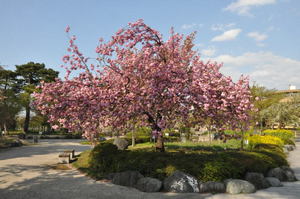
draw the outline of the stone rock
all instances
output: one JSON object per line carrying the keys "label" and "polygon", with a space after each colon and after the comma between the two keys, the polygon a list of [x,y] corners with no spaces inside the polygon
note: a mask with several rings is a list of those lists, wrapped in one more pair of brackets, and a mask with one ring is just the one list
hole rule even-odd
{"label": "stone rock", "polygon": [[216,182],[208,181],[210,182],[200,183],[199,188],[200,193],[222,193],[226,192],[226,188],[224,183],[220,182]]}
{"label": "stone rock", "polygon": [[256,189],[263,189],[267,188],[271,186],[266,179],[265,179],[263,174],[261,173],[252,172],[248,172],[247,174],[246,172],[245,180],[251,183],[255,186]]}
{"label": "stone rock", "polygon": [[272,187],[280,187],[284,185],[280,182],[280,180],[274,177],[267,177],[265,178]]}
{"label": "stone rock", "polygon": [[129,144],[127,140],[121,138],[118,138],[114,139],[114,140],[113,144],[116,145],[119,150],[125,150],[128,146]]}
{"label": "stone rock", "polygon": [[293,151],[295,148],[295,146],[291,145],[284,145],[284,148],[288,151]]}
{"label": "stone rock", "polygon": [[274,177],[280,180],[281,181],[286,181],[287,179],[287,177],[284,171],[284,170],[279,167],[275,168],[274,168],[270,170],[269,169],[267,176],[270,177]]}
{"label": "stone rock", "polygon": [[235,179],[231,179],[226,181],[226,192],[231,194],[248,193],[254,193],[256,190],[255,186],[249,182],[244,180]]}
{"label": "stone rock", "polygon": [[137,183],[140,178],[143,178],[143,175],[139,174],[141,173],[137,171],[123,171],[125,172],[114,173],[112,180],[112,183],[115,184],[125,186],[134,187]]}
{"label": "stone rock", "polygon": [[136,186],[135,187],[141,191],[146,192],[157,192],[161,189],[162,185],[162,182],[160,180],[153,178],[147,177],[143,177],[145,178],[140,178],[137,182]]}
{"label": "stone rock", "polygon": [[175,171],[172,175],[166,178],[163,183],[164,189],[169,192],[183,193],[194,192],[199,192],[199,184],[196,178],[190,175],[180,171]]}
{"label": "stone rock", "polygon": [[288,167],[284,166],[285,167],[279,167],[272,169],[268,172],[268,177],[274,177],[284,182],[285,181],[294,182],[292,181],[297,181],[297,180],[294,174],[293,170]]}
{"label": "stone rock", "polygon": [[104,179],[111,180],[115,177],[113,176],[117,173],[110,173],[106,175],[105,177],[106,178]]}
{"label": "stone rock", "polygon": [[286,180],[286,181],[291,182],[297,181],[297,179],[295,175],[293,170],[289,167],[285,166],[283,166],[282,165],[281,170],[282,168],[285,173],[287,179]]}

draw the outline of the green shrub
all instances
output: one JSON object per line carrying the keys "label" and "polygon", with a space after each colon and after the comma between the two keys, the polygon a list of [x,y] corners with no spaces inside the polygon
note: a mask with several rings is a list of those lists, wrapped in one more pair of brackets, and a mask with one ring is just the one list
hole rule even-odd
{"label": "green shrub", "polygon": [[139,127],[137,128],[133,131],[129,132],[126,134],[126,138],[132,138],[132,134],[133,134],[135,138],[144,137],[150,137],[151,131],[152,130],[148,127]]}
{"label": "green shrub", "polygon": [[164,137],[164,141],[167,142],[179,142],[180,141],[180,137],[174,136],[167,136],[169,137]]}
{"label": "green shrub", "polygon": [[271,151],[281,153],[283,153],[283,148],[277,145],[271,144],[258,144],[253,147],[254,150],[267,151]]}
{"label": "green shrub", "polygon": [[[224,130],[224,133],[230,135],[242,135],[242,132],[240,131],[228,130]],[[252,131],[248,130],[250,131],[246,131],[245,130],[244,135],[248,135],[252,133]]]}
{"label": "green shrub", "polygon": [[294,141],[293,141],[295,136],[294,132],[290,130],[280,129],[273,130],[271,129],[266,129],[268,130],[264,130],[262,133],[266,135],[269,135],[281,138],[283,140],[284,144],[290,144],[295,145]]}
{"label": "green shrub", "polygon": [[90,167],[93,171],[95,177],[102,177],[109,173],[130,170],[136,170],[140,172],[145,176],[163,179],[167,176],[171,175],[176,169],[190,174],[202,181],[221,181],[230,178],[243,178],[246,172],[257,172],[266,173],[270,168],[274,168],[279,166],[288,165],[282,152],[262,150],[248,151],[226,151],[212,152],[196,151],[187,153],[181,152],[167,152],[163,153],[139,150],[131,151],[127,150],[123,151],[118,151],[116,147],[109,143],[102,143],[93,149],[90,155]]}
{"label": "green shrub", "polygon": [[117,154],[121,152],[122,151],[118,151],[117,147],[114,145],[110,143],[102,143],[94,147],[90,154],[89,162],[90,168],[94,171],[98,171],[97,175],[101,176],[106,173],[109,173],[114,172],[118,170],[117,166],[119,162],[119,158],[115,158]]}

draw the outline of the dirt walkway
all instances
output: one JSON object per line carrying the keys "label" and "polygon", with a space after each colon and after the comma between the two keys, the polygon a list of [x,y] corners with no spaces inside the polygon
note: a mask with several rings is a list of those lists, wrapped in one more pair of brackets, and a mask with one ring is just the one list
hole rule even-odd
{"label": "dirt walkway", "polygon": [[[216,195],[204,194],[186,194],[164,193],[144,193],[132,188],[124,187],[107,183],[97,182],[84,176],[75,170],[70,170],[64,171],[51,169],[51,165],[57,163],[57,159],[58,153],[66,149],[73,149],[77,152],[84,151],[90,147],[78,144],[78,141],[70,140],[47,140],[35,146],[22,147],[10,149],[0,152],[0,198],[7,199],[51,199],[55,198],[60,199],[103,199],[117,198],[124,199],[148,199],[153,198],[158,199],[162,198],[169,199],[189,198],[194,199],[208,198],[213,199],[241,198],[250,199],[255,198],[260,199],[264,198],[277,199],[300,199],[300,182],[292,183],[285,183],[285,186],[281,188],[270,188],[253,194],[245,195],[236,195],[220,194]],[[299,178],[300,178],[300,143],[297,150],[291,153],[289,158]]]}

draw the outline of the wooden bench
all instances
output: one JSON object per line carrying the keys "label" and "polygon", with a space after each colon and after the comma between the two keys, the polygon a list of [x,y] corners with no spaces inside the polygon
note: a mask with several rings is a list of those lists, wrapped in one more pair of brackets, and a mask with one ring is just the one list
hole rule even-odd
{"label": "wooden bench", "polygon": [[59,156],[59,163],[65,164],[69,164],[71,159],[70,156],[71,156],[70,153],[60,153]]}
{"label": "wooden bench", "polygon": [[73,159],[75,158],[75,150],[74,149],[72,150],[66,150],[62,153],[69,153],[70,154],[70,158]]}

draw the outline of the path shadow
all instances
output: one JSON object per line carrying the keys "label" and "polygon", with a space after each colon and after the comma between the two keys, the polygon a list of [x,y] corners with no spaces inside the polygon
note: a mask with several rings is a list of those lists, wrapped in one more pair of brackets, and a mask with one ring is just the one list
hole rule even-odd
{"label": "path shadow", "polygon": [[43,141],[38,144],[39,145],[25,146],[16,148],[12,148],[0,151],[0,160],[4,160],[23,157],[30,157],[36,155],[44,155],[54,153],[59,153],[64,151],[65,150],[75,149],[75,153],[81,152],[87,150],[91,148],[91,146],[87,145],[81,145],[79,144],[80,140],[43,140]]}
{"label": "path shadow", "polygon": [[17,182],[5,188],[0,188],[0,194],[1,198],[10,199],[51,199],[55,198],[60,199],[68,199],[72,198],[77,199],[119,199],[137,199],[164,198],[168,199],[193,198],[198,199],[205,198],[208,194],[198,194],[194,193],[188,194],[160,193],[144,193],[132,188],[120,186],[109,183],[98,182],[84,176],[75,170],[57,171],[50,170],[46,167],[31,166],[23,165],[15,165],[14,169],[12,164],[3,169],[6,172],[12,173],[16,177],[20,177],[23,172],[30,170],[39,173],[39,176]]}

